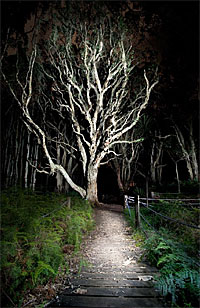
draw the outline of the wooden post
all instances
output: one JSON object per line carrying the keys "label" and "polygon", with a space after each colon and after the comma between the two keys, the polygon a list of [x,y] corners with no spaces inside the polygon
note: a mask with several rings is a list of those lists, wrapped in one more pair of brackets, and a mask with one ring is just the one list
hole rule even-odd
{"label": "wooden post", "polygon": [[124,195],[124,207],[126,210],[127,206],[126,204],[127,200],[127,195]]}
{"label": "wooden post", "polygon": [[140,207],[139,198],[139,194],[137,197],[135,209],[135,221],[136,229],[139,229],[140,227]]}

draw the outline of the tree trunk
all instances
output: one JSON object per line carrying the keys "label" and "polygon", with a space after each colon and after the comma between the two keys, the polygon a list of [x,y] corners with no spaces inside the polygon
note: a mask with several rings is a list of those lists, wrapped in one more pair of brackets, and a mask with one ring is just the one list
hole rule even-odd
{"label": "tree trunk", "polygon": [[180,182],[178,168],[178,162],[175,162],[176,174],[177,183],[178,189],[178,193],[182,192],[181,191],[180,186]]}
{"label": "tree trunk", "polygon": [[27,190],[28,186],[28,174],[29,164],[28,159],[29,161],[30,146],[30,133],[28,133],[27,146],[26,162],[25,165],[25,187]]}
{"label": "tree trunk", "polygon": [[[183,134],[177,125],[174,126],[177,138],[182,151],[184,160],[185,160],[186,164],[190,179],[191,180],[193,181],[194,179],[193,168],[192,163],[190,157],[191,148],[187,149],[185,141]],[[190,126],[190,142],[191,140],[191,135],[192,131]]]}
{"label": "tree trunk", "polygon": [[197,180],[198,180],[198,175],[199,173],[198,168],[198,164],[196,152],[196,148],[193,135],[193,129],[192,122],[191,120],[189,130],[190,134],[190,138],[188,139],[190,139],[191,149],[191,162],[193,170],[194,179]]}
{"label": "tree trunk", "polygon": [[150,165],[151,177],[152,181],[155,185],[156,181],[156,170],[154,158],[155,152],[155,143],[153,143],[151,154],[151,167]]}
{"label": "tree trunk", "polygon": [[186,160],[185,158],[186,162],[187,168],[190,178],[191,182],[192,181],[194,180],[194,176],[192,166],[189,155],[187,155]]}
{"label": "tree trunk", "polygon": [[[33,169],[32,172],[32,184],[31,186],[33,191],[35,191],[36,183],[37,173],[36,169]],[[35,166],[37,169],[38,159],[38,149],[39,147],[37,143],[36,145],[33,146],[35,146],[34,161]]]}
{"label": "tree trunk", "polygon": [[25,136],[25,132],[22,125],[21,126],[21,138],[22,136],[21,141],[21,152],[20,167],[20,175],[19,173],[20,180],[20,186],[23,187],[24,183],[23,175],[24,173],[24,149],[25,145],[24,142]]}
{"label": "tree trunk", "polygon": [[121,192],[124,192],[124,188],[121,178],[121,171],[119,166],[116,171],[117,173],[117,181],[119,189]]}
{"label": "tree trunk", "polygon": [[[59,170],[56,175],[57,183],[57,192],[61,193],[63,189],[63,177],[61,173],[60,172]],[[61,165],[60,164],[61,160],[60,157],[61,159],[60,154],[61,154],[60,151],[60,147],[57,143],[57,164]]]}
{"label": "tree trunk", "polygon": [[88,169],[88,174],[87,179],[88,177],[87,190],[87,200],[91,203],[95,205],[99,205],[98,197],[97,180],[98,172],[98,168],[99,166],[91,164],[89,164]]}

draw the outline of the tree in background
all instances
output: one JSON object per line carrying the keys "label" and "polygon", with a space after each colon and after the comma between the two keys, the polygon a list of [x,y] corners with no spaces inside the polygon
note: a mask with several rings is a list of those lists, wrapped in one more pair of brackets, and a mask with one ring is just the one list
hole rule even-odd
{"label": "tree in background", "polygon": [[196,141],[194,136],[193,127],[194,124],[191,116],[184,124],[185,125],[179,125],[175,122],[173,126],[178,143],[179,147],[179,152],[182,152],[179,155],[180,158],[185,161],[187,168],[188,174],[191,181],[198,180],[199,172],[198,162],[197,155]]}

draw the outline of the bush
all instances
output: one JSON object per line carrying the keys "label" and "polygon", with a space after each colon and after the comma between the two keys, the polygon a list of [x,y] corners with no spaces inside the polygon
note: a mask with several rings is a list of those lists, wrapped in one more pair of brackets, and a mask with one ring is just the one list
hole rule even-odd
{"label": "bush", "polygon": [[67,197],[63,195],[34,193],[26,190],[16,189],[12,189],[2,192],[2,211],[1,244],[2,258],[1,263],[3,294],[2,303],[4,307],[11,305],[11,301],[18,305],[22,299],[24,291],[32,288],[40,284],[46,283],[50,278],[54,279],[58,273],[59,268],[63,265],[68,266],[67,261],[63,252],[63,246],[70,244],[73,248],[75,254],[78,250],[84,233],[91,229],[93,225],[92,214],[92,209],[88,202],[76,197],[72,197],[71,208],[65,207],[64,202]]}

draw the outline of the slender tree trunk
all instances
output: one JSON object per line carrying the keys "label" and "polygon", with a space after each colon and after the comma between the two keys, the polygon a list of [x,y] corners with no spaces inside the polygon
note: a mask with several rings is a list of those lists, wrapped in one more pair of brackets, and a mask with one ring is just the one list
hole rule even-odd
{"label": "slender tree trunk", "polygon": [[24,160],[24,140],[25,136],[23,127],[21,124],[21,134],[22,138],[21,143],[21,152],[20,167],[20,185],[22,188],[23,184],[23,180],[24,168],[24,162],[23,164]]}
{"label": "slender tree trunk", "polygon": [[189,175],[191,180],[193,181],[194,179],[193,171],[191,163],[189,156],[186,158],[186,163]]}
{"label": "slender tree trunk", "polygon": [[14,186],[16,186],[18,182],[18,162],[20,147],[20,143],[19,128],[19,123],[17,123],[16,131],[15,140],[15,166],[14,181]]}
{"label": "slender tree trunk", "polygon": [[14,166],[13,152],[10,157],[10,166],[9,181],[9,186],[13,186],[14,183],[13,182]]}
{"label": "slender tree trunk", "polygon": [[198,166],[197,158],[196,153],[196,148],[193,136],[193,132],[192,121],[191,121],[189,129],[190,135],[191,152],[191,163],[193,171],[194,179],[197,180],[198,180],[199,171],[197,170],[199,169]]}
{"label": "slender tree trunk", "polygon": [[178,193],[182,192],[181,191],[180,186],[180,180],[179,176],[178,163],[180,160],[176,160],[174,159],[172,154],[169,152],[168,152],[170,157],[175,165],[176,178],[177,182]]}
{"label": "slender tree trunk", "polygon": [[152,181],[155,185],[156,181],[156,170],[154,158],[155,152],[155,143],[153,143],[151,155],[151,167],[150,165],[151,177]]}
{"label": "slender tree trunk", "polygon": [[6,173],[7,171],[6,176],[6,189],[11,183],[10,184],[11,174],[11,154],[9,154],[8,157],[8,161],[7,168]]}
{"label": "slender tree trunk", "polygon": [[[37,173],[36,168],[34,168],[32,174],[32,190],[35,191],[36,181],[36,177]],[[35,146],[35,151],[33,159],[34,157],[34,163],[35,167],[37,167],[38,159],[38,149],[39,147],[37,143]]]}
{"label": "slender tree trunk", "polygon": [[180,182],[178,168],[178,162],[175,162],[176,173],[177,183],[178,189],[178,193],[182,192],[181,191],[180,188]]}
{"label": "slender tree trunk", "polygon": [[157,174],[159,185],[162,185],[162,173],[164,165],[163,164],[163,154],[162,145],[160,148],[160,153],[159,157],[160,163],[158,167],[157,168]]}
{"label": "slender tree trunk", "polygon": [[[62,161],[62,165],[65,169],[67,166],[67,172],[70,173],[68,172],[69,162],[67,165],[67,156],[66,151],[67,150],[63,149]],[[70,192],[69,191],[69,183],[67,181],[63,181],[63,191],[66,193]]]}
{"label": "slender tree trunk", "polygon": [[[57,190],[60,194],[62,192],[63,186],[63,177],[61,173],[59,172],[61,171],[57,171],[56,175],[57,185]],[[61,159],[61,154],[60,147],[57,143],[57,164],[60,165]]]}
{"label": "slender tree trunk", "polygon": [[29,164],[28,159],[29,161],[30,147],[30,133],[28,133],[27,146],[27,153],[26,157],[25,172],[25,188],[28,188],[28,174]]}
{"label": "slender tree trunk", "polygon": [[6,142],[6,147],[4,155],[5,157],[4,169],[5,179],[5,188],[9,187],[8,186],[9,180],[9,163],[10,159],[9,150],[8,151],[9,147],[10,140],[8,140],[7,144]]}
{"label": "slender tree trunk", "polygon": [[[186,163],[187,168],[190,178],[190,180],[194,180],[194,177],[192,165],[190,158],[190,153],[191,149],[187,150],[185,143],[184,137],[181,131],[178,126],[175,125],[174,127],[175,129],[177,138],[183,154],[183,157]],[[190,132],[191,134],[191,130],[190,128]]]}

